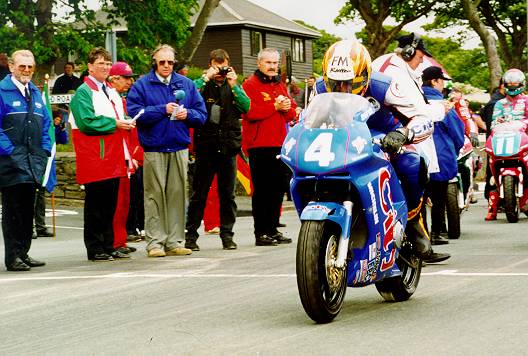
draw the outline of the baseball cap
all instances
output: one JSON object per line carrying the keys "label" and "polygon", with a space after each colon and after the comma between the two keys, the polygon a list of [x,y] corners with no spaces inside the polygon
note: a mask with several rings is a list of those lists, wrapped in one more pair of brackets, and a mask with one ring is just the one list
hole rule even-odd
{"label": "baseball cap", "polygon": [[134,74],[130,66],[125,62],[120,62],[118,61],[113,64],[109,72],[110,77],[111,76],[115,76],[117,75],[127,77],[131,77],[137,75],[135,74]]}
{"label": "baseball cap", "polygon": [[422,78],[423,82],[435,79],[451,80],[451,78],[447,77],[443,72],[441,68],[437,66],[430,66],[423,70],[422,74]]}
{"label": "baseball cap", "polygon": [[430,57],[432,57],[431,53],[427,50],[423,41],[419,36],[412,33],[408,35],[404,35],[397,38],[399,48],[403,48],[408,45],[412,46],[413,41],[417,40],[417,43],[415,48],[421,50],[426,55]]}

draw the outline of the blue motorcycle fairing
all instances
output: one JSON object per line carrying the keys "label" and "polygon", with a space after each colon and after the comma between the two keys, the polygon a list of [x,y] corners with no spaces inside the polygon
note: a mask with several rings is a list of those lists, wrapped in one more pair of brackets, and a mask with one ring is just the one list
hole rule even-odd
{"label": "blue motorcycle fairing", "polygon": [[[354,239],[354,232],[347,234],[353,223],[342,204],[343,200],[352,199],[360,201],[353,201],[352,216],[363,217],[367,236],[360,241],[356,238],[352,247],[353,252],[348,263],[347,284],[351,286],[360,286],[373,283],[383,278],[395,276],[400,273],[395,263],[398,252],[393,240],[394,227],[398,221],[404,228],[407,221],[407,206],[398,178],[385,153],[372,143],[371,132],[366,122],[372,113],[370,104],[364,98],[349,94],[335,93],[325,93],[315,97],[303,117],[302,121],[290,130],[282,146],[281,158],[293,171],[291,186],[292,197],[298,212],[302,220],[327,220],[337,223],[348,238]],[[358,215],[353,212],[361,209]]]}
{"label": "blue motorcycle fairing", "polygon": [[371,139],[369,129],[364,125],[353,122],[345,128],[321,129],[307,129],[302,125],[298,124],[291,129],[284,142],[281,152],[281,158],[295,171],[304,174],[322,175],[327,174],[344,169],[346,165],[357,163],[368,158],[372,153],[371,145],[368,144]]}
{"label": "blue motorcycle fairing", "polygon": [[361,286],[370,284],[378,280],[401,274],[395,262],[398,252],[393,240],[393,229],[398,220],[404,227],[407,222],[407,207],[403,193],[400,187],[398,179],[392,166],[386,160],[386,165],[369,174],[365,172],[363,176],[353,180],[354,184],[358,190],[365,214],[364,214],[368,229],[368,238],[365,246],[353,249],[354,258],[348,270],[348,286]]}

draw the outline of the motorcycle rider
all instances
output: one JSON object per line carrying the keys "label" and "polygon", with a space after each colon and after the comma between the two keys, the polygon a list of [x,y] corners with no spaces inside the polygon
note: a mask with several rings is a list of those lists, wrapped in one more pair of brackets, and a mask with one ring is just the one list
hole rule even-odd
{"label": "motorcycle rider", "polygon": [[[326,92],[345,92],[369,97],[378,102],[380,109],[368,119],[367,124],[373,135],[380,132],[386,134],[382,141],[382,147],[384,151],[391,154],[391,161],[399,177],[408,204],[408,222],[406,228],[406,234],[413,243],[414,252],[423,260],[430,263],[439,262],[450,258],[449,254],[433,252],[428,234],[424,227],[421,215],[422,197],[427,179],[427,170],[425,161],[409,146],[406,152],[398,154],[403,146],[412,143],[421,142],[432,134],[425,129],[430,131],[431,123],[425,121],[423,117],[407,122],[405,126],[395,118],[391,112],[395,107],[387,102],[392,96],[400,94],[398,88],[391,82],[391,78],[377,72],[372,72],[371,58],[366,48],[356,40],[343,40],[335,43],[326,51],[322,64],[323,79],[315,83],[315,94]],[[404,101],[400,100],[400,105],[405,105]]]}
{"label": "motorcycle rider", "polygon": [[[493,129],[497,124],[519,120],[526,120],[528,117],[528,97],[524,92],[526,85],[526,79],[524,74],[521,70],[513,68],[506,71],[501,79],[504,84],[506,97],[497,101],[495,104],[492,117],[491,128]],[[499,193],[495,184],[490,189],[488,203],[488,213],[485,218],[485,221],[496,220],[497,212],[499,201]],[[527,189],[525,186],[523,196],[520,201],[519,205],[522,211],[528,210],[528,196]]]}

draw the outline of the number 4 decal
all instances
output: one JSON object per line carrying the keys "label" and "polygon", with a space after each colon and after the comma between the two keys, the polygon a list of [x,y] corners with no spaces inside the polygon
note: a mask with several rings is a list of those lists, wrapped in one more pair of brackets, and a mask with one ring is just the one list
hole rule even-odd
{"label": "number 4 decal", "polygon": [[305,152],[304,159],[307,162],[312,162],[314,161],[319,162],[319,166],[323,167],[327,167],[335,158],[335,154],[331,150],[331,145],[333,137],[332,133],[327,132],[325,133],[320,133],[314,140],[310,145]]}

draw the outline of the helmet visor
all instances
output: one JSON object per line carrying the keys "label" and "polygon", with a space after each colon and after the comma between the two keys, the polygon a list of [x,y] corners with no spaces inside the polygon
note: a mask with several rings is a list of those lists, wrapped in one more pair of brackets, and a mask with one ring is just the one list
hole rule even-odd
{"label": "helmet visor", "polygon": [[337,92],[355,94],[360,94],[365,86],[365,81],[363,77],[357,77],[351,80],[343,81],[328,79],[328,88],[332,92]]}
{"label": "helmet visor", "polygon": [[517,95],[523,92],[525,88],[524,83],[517,83],[513,82],[515,83],[505,83],[505,90],[508,95]]}

